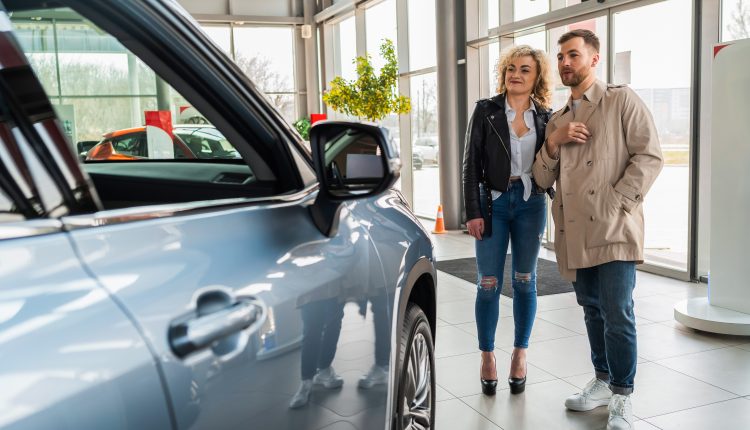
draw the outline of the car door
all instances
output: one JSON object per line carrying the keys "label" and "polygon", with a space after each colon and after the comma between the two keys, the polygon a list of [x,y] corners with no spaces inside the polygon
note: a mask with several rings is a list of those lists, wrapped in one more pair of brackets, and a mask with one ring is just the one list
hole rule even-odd
{"label": "car door", "polygon": [[[97,27],[98,34],[116,33],[107,44],[123,43],[134,50],[130,52],[159,71],[155,74],[203,112],[230,141],[247,165],[211,160],[128,161],[84,164],[102,195],[103,206],[61,218],[86,269],[132,315],[158,362],[177,428],[233,429],[238,428],[264,429],[275,428],[317,429],[332,425],[383,429],[388,385],[359,390],[357,381],[375,361],[373,316],[364,310],[369,296],[384,296],[383,277],[369,276],[372,271],[383,272],[378,259],[373,257],[362,222],[352,214],[359,202],[349,202],[341,208],[337,233],[329,237],[321,233],[309,213],[318,192],[308,157],[297,145],[289,145],[275,120],[279,118],[258,93],[241,81],[235,69],[217,71],[217,65],[197,62],[196,57],[218,55],[218,49],[207,45],[207,38],[194,30],[175,4],[168,2],[72,2],[62,13],[78,27]],[[303,367],[316,369],[326,355],[343,380],[343,386],[315,388],[304,407],[290,408],[290,402],[301,384]],[[41,4],[25,15],[43,19],[47,14]],[[198,38],[172,52],[167,48],[187,37]],[[192,189],[196,198],[172,199],[172,190],[188,196]],[[213,197],[212,189],[234,197],[223,199]],[[216,181],[212,172],[219,172],[216,178],[238,179],[238,183]],[[209,172],[208,183],[200,183],[205,172]],[[238,168],[250,173],[237,177]],[[193,60],[189,72],[183,66]]]}
{"label": "car door", "polygon": [[156,363],[144,340],[126,313],[80,262],[78,252],[59,219],[77,206],[84,207],[93,202],[94,196],[87,193],[84,178],[54,161],[69,157],[75,164],[75,154],[65,145],[59,153],[54,136],[63,136],[28,65],[13,47],[7,14],[0,10],[0,109],[0,429],[167,428],[172,426],[167,402]]}

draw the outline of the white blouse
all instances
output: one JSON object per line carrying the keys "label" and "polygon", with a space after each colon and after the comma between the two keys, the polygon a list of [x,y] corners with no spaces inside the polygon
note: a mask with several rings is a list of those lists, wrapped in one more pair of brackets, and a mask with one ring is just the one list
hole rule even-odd
{"label": "white blouse", "polygon": [[[526,126],[530,130],[520,137],[517,136],[512,126],[512,121],[515,119],[516,113],[510,106],[506,97],[505,108],[505,113],[507,118],[510,134],[511,176],[516,176],[520,177],[524,187],[523,200],[527,201],[531,194],[532,189],[531,176],[532,166],[534,161],[537,136],[534,121],[534,114],[536,111],[533,101],[530,101],[530,107],[523,113]],[[492,199],[495,200],[503,193],[492,189]]]}

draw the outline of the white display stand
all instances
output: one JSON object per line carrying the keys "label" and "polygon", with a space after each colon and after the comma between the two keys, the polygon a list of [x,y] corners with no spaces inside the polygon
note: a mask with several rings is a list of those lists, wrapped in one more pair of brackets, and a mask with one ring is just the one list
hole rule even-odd
{"label": "white display stand", "polygon": [[678,303],[674,309],[675,319],[686,326],[710,332],[738,335],[750,335],[750,39],[716,45],[713,50],[712,75],[711,156],[711,224],[710,269],[708,297],[691,299]]}

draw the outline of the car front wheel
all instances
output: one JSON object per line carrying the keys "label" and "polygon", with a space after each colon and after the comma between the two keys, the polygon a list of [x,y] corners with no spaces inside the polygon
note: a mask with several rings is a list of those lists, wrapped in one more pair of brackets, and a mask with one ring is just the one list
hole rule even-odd
{"label": "car front wheel", "polygon": [[433,428],[435,409],[434,343],[428,320],[426,316],[419,306],[410,303],[407,308],[401,333],[399,389],[398,398],[398,414],[397,421],[398,429],[428,429]]}

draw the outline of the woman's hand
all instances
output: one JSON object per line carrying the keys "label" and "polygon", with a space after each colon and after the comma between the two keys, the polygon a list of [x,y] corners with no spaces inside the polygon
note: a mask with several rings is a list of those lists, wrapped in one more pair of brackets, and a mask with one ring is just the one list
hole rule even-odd
{"label": "woman's hand", "polygon": [[478,240],[482,240],[482,235],[484,231],[484,218],[476,218],[467,221],[466,223],[468,232],[469,234]]}

